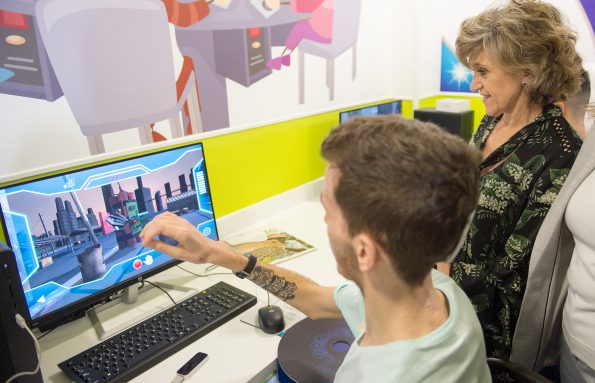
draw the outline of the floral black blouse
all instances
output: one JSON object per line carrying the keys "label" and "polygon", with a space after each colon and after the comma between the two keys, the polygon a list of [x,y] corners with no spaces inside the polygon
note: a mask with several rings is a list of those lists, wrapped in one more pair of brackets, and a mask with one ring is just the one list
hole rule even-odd
{"label": "floral black blouse", "polygon": [[[490,154],[480,165],[483,174],[480,181],[480,194],[478,206],[464,245],[451,268],[451,275],[467,294],[474,305],[484,332],[487,356],[509,359],[512,340],[527,280],[529,260],[537,233],[550,207],[567,177],[580,148],[581,140],[563,117],[559,108],[553,105],[547,105],[536,119],[518,132],[507,142]],[[485,116],[471,141],[481,150],[500,117]]]}

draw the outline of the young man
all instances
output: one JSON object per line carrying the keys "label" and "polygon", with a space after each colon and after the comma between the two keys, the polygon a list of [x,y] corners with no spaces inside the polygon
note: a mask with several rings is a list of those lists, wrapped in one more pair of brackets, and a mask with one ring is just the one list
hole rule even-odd
{"label": "young man", "polygon": [[[476,314],[465,294],[449,277],[433,270],[433,265],[455,253],[469,217],[477,203],[480,154],[461,140],[430,124],[394,116],[353,118],[330,133],[322,145],[322,155],[329,163],[321,196],[330,244],[340,273],[353,282],[337,287],[323,287],[303,276],[273,265],[250,261],[246,256],[237,253],[224,243],[206,239],[188,222],[170,213],[163,214],[147,225],[141,235],[144,245],[189,262],[218,264],[236,272],[245,271],[250,280],[315,319],[344,317],[356,338],[334,379],[339,382],[396,382],[491,381],[486,361],[484,341]],[[161,233],[179,241],[177,248],[153,239]]]}

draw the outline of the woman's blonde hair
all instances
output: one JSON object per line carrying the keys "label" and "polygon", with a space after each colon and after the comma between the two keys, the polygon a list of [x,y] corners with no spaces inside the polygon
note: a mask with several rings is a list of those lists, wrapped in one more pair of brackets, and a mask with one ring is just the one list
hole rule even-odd
{"label": "woman's blonde hair", "polygon": [[569,99],[579,91],[582,60],[576,51],[575,45],[577,37],[576,33],[566,26],[559,11],[553,6],[538,0],[511,0],[504,5],[490,8],[476,16],[467,19],[462,23],[456,42],[456,53],[459,59],[464,65],[469,66],[469,60],[483,49],[491,57],[497,60],[510,73],[522,75],[528,74],[529,79],[523,86],[528,93],[531,101],[543,105],[556,101]]}

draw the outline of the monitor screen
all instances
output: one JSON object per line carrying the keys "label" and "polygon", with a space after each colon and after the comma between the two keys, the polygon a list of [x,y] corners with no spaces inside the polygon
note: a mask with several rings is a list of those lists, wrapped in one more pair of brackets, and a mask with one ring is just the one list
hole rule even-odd
{"label": "monitor screen", "polygon": [[51,175],[40,179],[7,185],[0,187],[0,204],[2,223],[7,241],[14,253],[33,326],[47,326],[95,304],[124,287],[179,263],[168,256],[143,247],[138,236],[146,224],[161,212],[170,211],[186,219],[197,227],[206,236],[214,240],[218,238],[202,143],[161,151]]}
{"label": "monitor screen", "polygon": [[341,112],[340,111],[339,117],[340,123],[343,123],[353,116],[372,116],[388,114],[401,114],[401,101],[392,101],[385,103],[358,108]]}

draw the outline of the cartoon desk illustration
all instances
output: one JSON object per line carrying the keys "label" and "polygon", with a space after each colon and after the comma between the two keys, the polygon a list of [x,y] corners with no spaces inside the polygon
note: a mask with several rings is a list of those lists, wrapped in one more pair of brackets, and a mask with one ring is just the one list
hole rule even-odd
{"label": "cartoon desk illustration", "polygon": [[201,105],[202,126],[205,131],[209,131],[229,127],[229,117],[226,78],[248,87],[273,72],[265,63],[271,59],[271,47],[284,45],[287,36],[293,24],[308,17],[306,13],[294,13],[287,7],[283,7],[268,17],[250,1],[236,1],[230,3],[227,9],[212,6],[210,15],[199,23],[186,28],[176,26],[176,39],[181,53],[192,58],[198,82],[198,89]]}
{"label": "cartoon desk illustration", "polygon": [[62,96],[62,91],[51,65],[41,40],[35,15],[35,5],[38,0],[5,0],[0,2],[0,93],[42,99],[53,101]]}

